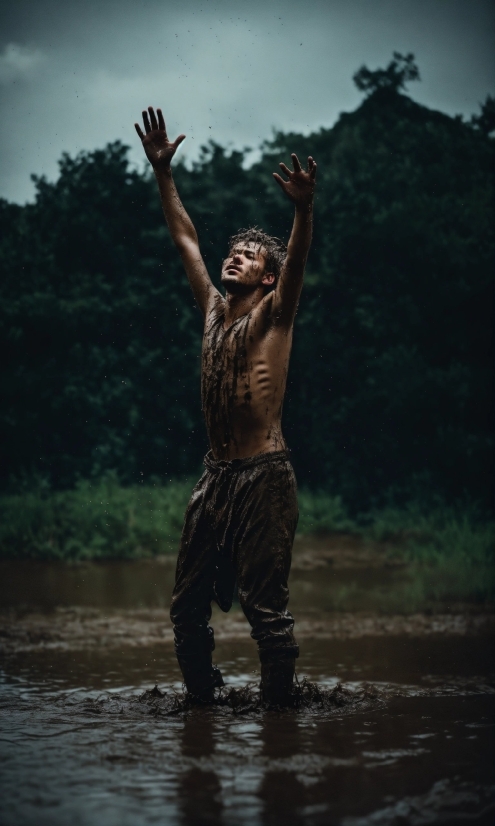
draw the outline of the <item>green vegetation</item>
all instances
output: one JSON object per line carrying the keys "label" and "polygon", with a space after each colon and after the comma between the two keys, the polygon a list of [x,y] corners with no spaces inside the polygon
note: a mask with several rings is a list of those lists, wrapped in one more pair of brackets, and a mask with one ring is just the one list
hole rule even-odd
{"label": "green vegetation", "polygon": [[[401,509],[388,507],[353,518],[346,512],[339,497],[302,490],[299,495],[300,513],[299,532],[305,534],[353,533],[371,541],[384,543],[391,563],[405,564],[403,579],[390,590],[385,585],[373,588],[365,595],[351,585],[338,594],[331,594],[332,606],[337,610],[361,602],[381,605],[384,610],[409,611],[424,605],[467,599],[479,603],[495,601],[495,524],[468,507],[461,510],[438,505],[427,514],[418,506]],[[0,498],[0,558],[77,561],[88,560],[134,559],[176,553],[185,509],[193,485],[192,481],[177,481],[164,485],[139,485],[127,488],[120,486],[112,474],[96,482],[81,481],[73,490],[52,492],[36,490]]]}
{"label": "green vegetation", "polygon": [[361,588],[354,593],[352,585],[333,597],[334,607],[338,610],[351,604],[376,603],[383,609],[408,612],[424,606],[466,599],[478,603],[495,602],[495,522],[487,518],[472,506],[454,507],[439,503],[411,504],[403,508],[385,507],[350,518],[343,507],[341,498],[304,490],[299,494],[300,514],[299,532],[308,534],[353,533],[371,541],[385,544],[390,564],[401,563],[405,565],[403,581],[388,592],[383,586],[371,588],[365,596]]}
{"label": "green vegetation", "polygon": [[337,532],[357,532],[357,522],[349,518],[340,496],[331,496],[322,491],[313,492],[306,488],[298,491],[299,513],[298,532],[302,534],[325,534]]}
{"label": "green vegetation", "polygon": [[[343,114],[335,125],[309,135],[276,133],[262,148],[261,159],[247,170],[244,155],[211,142],[191,169],[178,162],[174,177],[197,228],[205,258],[213,277],[217,276],[230,234],[252,223],[286,239],[292,212],[270,175],[293,152],[317,158],[319,168],[314,241],[296,325],[283,426],[301,485],[337,493],[353,516],[393,500],[400,505],[417,499],[419,492],[437,492],[450,503],[468,495],[474,500],[489,502],[492,473],[491,295],[495,241],[493,205],[493,99],[468,123],[418,105],[401,90],[419,75],[412,58],[396,56],[385,70],[360,70],[354,79],[366,98],[356,111]],[[199,400],[199,356],[202,326],[177,254],[167,235],[154,180],[130,166],[126,147],[117,142],[100,150],[62,157],[58,180],[36,179],[36,201],[23,207],[0,201],[0,339],[3,356],[4,403],[0,412],[0,438],[3,448],[0,483],[4,491],[16,491],[15,479],[41,474],[57,490],[72,488],[78,479],[97,479],[112,470],[126,486],[187,476],[196,470],[207,447]]]}
{"label": "green vegetation", "polygon": [[[389,553],[391,560],[401,560],[407,564],[407,586],[404,590],[405,602],[402,610],[414,610],[414,606],[467,599],[476,603],[495,602],[495,523],[491,520],[483,519],[481,514],[473,507],[457,508],[437,505],[426,512],[416,505],[401,509],[388,508],[369,514],[365,520],[364,529],[365,535],[376,540],[389,543]],[[398,591],[393,597],[398,598]]]}
{"label": "green vegetation", "polygon": [[184,513],[193,485],[188,481],[170,483],[164,486],[142,485],[125,488],[120,486],[112,474],[108,474],[96,482],[82,481],[73,490],[48,492],[32,491],[0,498],[0,557],[74,561],[88,559],[131,559],[177,551]]}

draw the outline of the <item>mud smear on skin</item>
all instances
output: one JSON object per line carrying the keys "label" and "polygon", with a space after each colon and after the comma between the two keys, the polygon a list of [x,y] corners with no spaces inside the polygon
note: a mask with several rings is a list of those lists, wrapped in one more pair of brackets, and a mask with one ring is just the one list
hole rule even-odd
{"label": "mud smear on skin", "polygon": [[[215,307],[207,321],[203,337],[201,381],[202,409],[213,454],[217,459],[228,460],[230,449],[239,446],[234,432],[253,433],[260,425],[252,408],[253,390],[251,385],[253,373],[253,362],[248,359],[248,342],[254,342],[251,326],[252,312],[240,316],[225,330],[225,301],[219,297]],[[271,439],[272,450],[286,450],[287,446],[280,430],[280,423],[283,405],[283,393],[278,408],[274,411],[266,435],[267,444]],[[288,363],[283,366],[282,387],[285,388],[288,369]],[[259,318],[257,324],[269,324],[268,320]],[[269,406],[264,411],[268,418]],[[268,381],[268,368],[265,377]],[[263,380],[260,374],[257,379]]]}
{"label": "mud smear on skin", "polygon": [[202,408],[214,452],[217,457],[223,457],[231,444],[235,443],[232,420],[237,398],[238,384],[242,381],[245,385],[240,389],[247,405],[251,397],[249,383],[246,340],[250,318],[250,314],[240,317],[225,331],[224,326],[224,300],[218,299],[216,310],[212,313],[205,330],[202,354],[202,377],[201,382]]}

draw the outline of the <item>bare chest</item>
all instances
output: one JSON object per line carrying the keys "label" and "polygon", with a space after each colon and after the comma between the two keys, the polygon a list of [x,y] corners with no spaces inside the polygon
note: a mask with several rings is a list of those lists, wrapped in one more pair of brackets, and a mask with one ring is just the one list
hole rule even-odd
{"label": "bare chest", "polygon": [[286,376],[290,350],[290,340],[276,328],[267,330],[261,335],[250,322],[251,318],[247,316],[237,320],[228,330],[224,330],[221,322],[215,325],[205,332],[202,359],[202,376],[203,406],[210,404],[228,404],[230,408],[235,405],[256,403],[258,399],[266,398],[280,388]]}

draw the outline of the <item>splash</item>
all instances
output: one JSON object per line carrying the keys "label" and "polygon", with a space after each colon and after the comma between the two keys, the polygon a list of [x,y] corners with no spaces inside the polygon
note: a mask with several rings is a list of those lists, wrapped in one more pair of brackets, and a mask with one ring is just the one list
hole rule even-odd
{"label": "splash", "polygon": [[187,693],[174,690],[161,691],[157,685],[136,697],[114,694],[91,698],[86,698],[82,701],[80,710],[86,715],[125,714],[143,714],[157,717],[183,715],[195,710],[203,709],[214,713],[238,715],[267,712],[284,713],[339,714],[350,714],[367,710],[381,706],[386,702],[386,693],[367,683],[353,690],[340,683],[331,689],[327,689],[305,678],[294,686],[291,708],[283,708],[267,704],[263,700],[257,684],[249,684],[241,688],[222,688],[217,691],[214,698],[206,702]]}

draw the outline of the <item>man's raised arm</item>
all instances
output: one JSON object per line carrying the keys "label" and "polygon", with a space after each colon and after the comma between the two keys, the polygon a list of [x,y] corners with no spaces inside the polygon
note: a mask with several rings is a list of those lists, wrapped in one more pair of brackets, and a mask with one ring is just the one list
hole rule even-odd
{"label": "man's raised arm", "polygon": [[148,111],[144,110],[142,114],[145,131],[136,123],[135,128],[142,142],[146,155],[152,166],[158,183],[164,215],[173,241],[179,252],[195,298],[203,314],[206,315],[213,298],[218,292],[212,283],[201,255],[196,230],[179,197],[171,172],[171,161],[179,145],[185,139],[185,135],[179,135],[173,143],[168,140],[164,119],[161,109],[157,109],[156,116],[152,107],[148,107]]}
{"label": "man's raised arm", "polygon": [[281,323],[291,325],[295,315],[303,281],[304,269],[312,238],[313,214],[313,203],[317,165],[312,157],[308,158],[308,171],[303,171],[296,155],[291,154],[294,170],[290,171],[285,164],[281,163],[280,167],[289,180],[285,181],[280,175],[274,172],[274,177],[286,195],[295,205],[295,214],[293,227],[288,245],[287,255],[273,296],[272,311],[279,319]]}

